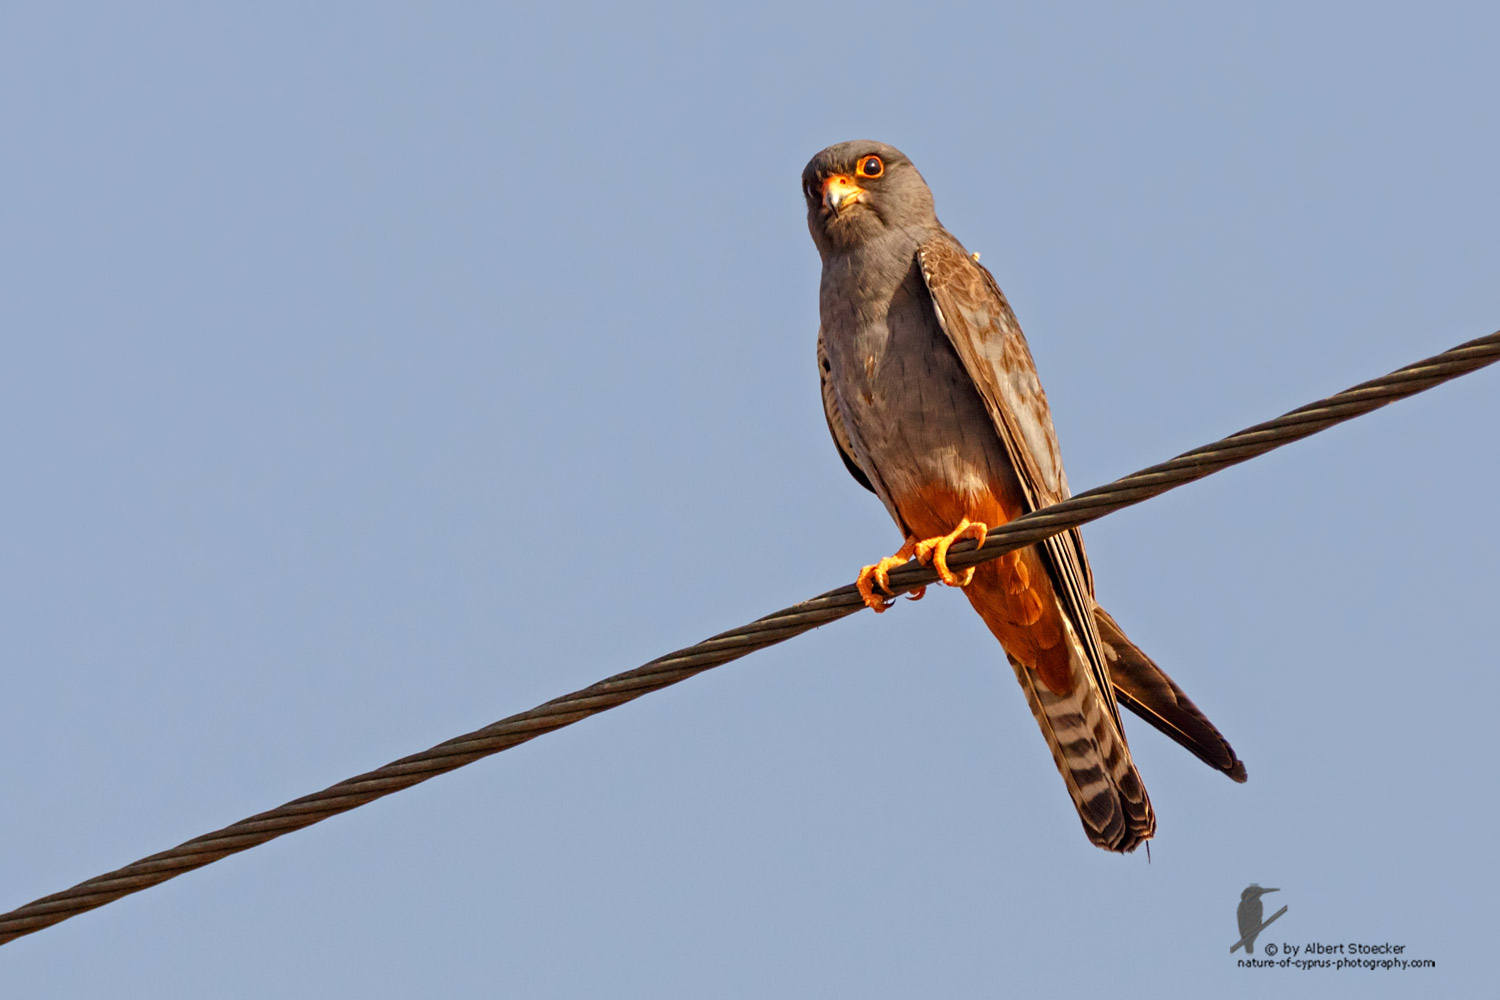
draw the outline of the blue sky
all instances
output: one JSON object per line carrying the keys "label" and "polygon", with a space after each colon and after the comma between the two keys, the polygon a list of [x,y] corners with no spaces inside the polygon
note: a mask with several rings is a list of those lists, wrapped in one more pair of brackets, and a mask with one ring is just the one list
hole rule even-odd
{"label": "blue sky", "polygon": [[[937,5],[747,6],[197,5],[11,4],[0,16],[0,233],[0,420],[8,486],[1,510],[0,907],[20,904],[840,584],[901,541],[878,502],[846,476],[823,427],[813,360],[818,269],[797,186],[803,164],[824,145],[864,136],[899,145],[932,184],[940,217],[996,274],[1029,333],[1076,490],[1087,488],[1500,326],[1500,193],[1492,53],[1500,19],[1487,5]],[[999,648],[955,593],[847,621],[1,948],[0,995],[59,996],[843,996],[1116,994],[1467,995],[1490,982],[1495,785],[1498,372],[1488,370],[1086,528],[1101,601],[1219,724],[1249,766],[1249,784],[1231,784],[1140,723],[1126,727],[1161,823],[1150,862],[1089,847]],[[1277,942],[1391,941],[1438,966],[1425,972],[1252,972],[1233,966],[1234,905],[1246,883],[1280,886]]]}

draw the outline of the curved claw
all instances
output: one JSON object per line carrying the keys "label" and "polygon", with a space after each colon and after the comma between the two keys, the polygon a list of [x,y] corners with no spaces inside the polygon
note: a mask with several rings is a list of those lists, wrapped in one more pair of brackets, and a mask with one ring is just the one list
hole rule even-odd
{"label": "curved claw", "polygon": [[915,556],[923,565],[928,565],[938,573],[941,581],[948,586],[961,587],[967,586],[973,579],[974,567],[966,568],[961,578],[947,566],[946,557],[951,545],[963,538],[975,538],[981,548],[987,536],[988,526],[981,522],[972,522],[964,517],[953,531],[946,535],[918,542],[915,547]]}
{"label": "curved claw", "polygon": [[[894,555],[882,558],[877,564],[863,566],[856,581],[856,585],[866,605],[878,613],[884,612],[892,602],[888,599],[895,596],[889,585],[889,569],[905,564],[909,556],[902,551]],[[883,598],[875,593],[876,586],[886,594]]]}

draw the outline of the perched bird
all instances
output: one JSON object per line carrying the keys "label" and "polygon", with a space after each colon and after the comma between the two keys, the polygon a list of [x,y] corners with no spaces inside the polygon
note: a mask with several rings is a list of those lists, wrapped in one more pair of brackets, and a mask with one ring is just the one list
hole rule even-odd
{"label": "perched bird", "polygon": [[855,141],[832,146],[813,156],[802,176],[809,228],[822,260],[818,357],[827,425],[853,478],[880,498],[906,540],[897,553],[861,570],[858,583],[867,604],[879,612],[888,607],[890,569],[915,557],[963,592],[1007,653],[1091,841],[1106,850],[1129,852],[1153,835],[1156,820],[1121,729],[1117,699],[1218,770],[1244,782],[1245,769],[1225,739],[1170,678],[1134,645],[1094,599],[1093,581],[1080,534],[1075,529],[955,575],[945,563],[948,547],[962,537],[983,540],[989,528],[1069,497],[1069,491],[1046,398],[1018,323],[992,275],[938,221],[929,187],[905,154],[881,142]]}
{"label": "perched bird", "polygon": [[1237,909],[1237,925],[1247,954],[1253,954],[1255,940],[1262,927],[1264,908],[1261,898],[1262,894],[1279,891],[1275,888],[1263,888],[1254,883],[1242,891],[1241,902]]}

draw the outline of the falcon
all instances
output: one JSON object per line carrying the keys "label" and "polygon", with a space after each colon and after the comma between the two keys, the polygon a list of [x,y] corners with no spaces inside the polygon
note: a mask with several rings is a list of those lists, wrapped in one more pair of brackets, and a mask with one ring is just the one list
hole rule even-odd
{"label": "falcon", "polygon": [[962,537],[983,541],[990,528],[1070,496],[1049,408],[1021,328],[994,278],[937,219],[931,191],[908,157],[886,143],[857,140],[832,146],[813,156],[802,176],[809,228],[822,260],[818,361],[826,420],[844,463],[856,480],[879,497],[906,540],[896,553],[862,569],[857,584],[866,603],[879,613],[890,605],[889,570],[914,558],[934,569],[944,584],[960,587],[1006,653],[1092,844],[1111,851],[1130,852],[1155,833],[1155,816],[1124,736],[1118,706],[1122,703],[1217,770],[1242,783],[1246,770],[1226,740],[1171,679],[1129,640],[1112,617],[1095,602],[1093,578],[1077,528],[956,574],[946,564],[947,549]]}

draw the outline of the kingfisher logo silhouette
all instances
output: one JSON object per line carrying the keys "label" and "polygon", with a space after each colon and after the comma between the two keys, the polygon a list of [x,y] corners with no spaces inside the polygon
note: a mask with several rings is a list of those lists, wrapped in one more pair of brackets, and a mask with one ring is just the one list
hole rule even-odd
{"label": "kingfisher logo silhouette", "polygon": [[1243,946],[1248,954],[1254,954],[1254,943],[1258,935],[1273,922],[1287,912],[1288,907],[1284,905],[1268,919],[1263,920],[1264,906],[1261,897],[1267,893],[1281,891],[1276,888],[1263,888],[1253,883],[1243,890],[1236,914],[1240,938],[1231,948],[1231,954]]}

